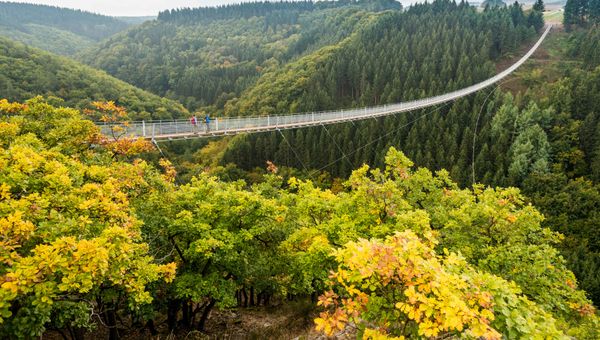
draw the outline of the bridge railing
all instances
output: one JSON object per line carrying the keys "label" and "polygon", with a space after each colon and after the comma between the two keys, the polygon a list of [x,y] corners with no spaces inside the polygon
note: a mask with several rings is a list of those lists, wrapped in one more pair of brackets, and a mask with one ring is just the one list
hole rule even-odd
{"label": "bridge railing", "polygon": [[327,124],[346,121],[370,118],[419,109],[454,100],[485,88],[501,80],[518,68],[534,53],[549,32],[552,26],[549,25],[543,34],[533,47],[521,58],[507,69],[488,79],[465,88],[437,96],[401,103],[361,108],[333,111],[315,112],[272,116],[250,117],[225,117],[212,119],[208,125],[200,121],[195,125],[188,120],[156,121],[147,122],[142,121],[119,124],[119,129],[110,124],[98,124],[103,134],[109,136],[126,136],[150,138],[174,138],[192,136],[200,136],[221,135],[232,133],[280,129]]}

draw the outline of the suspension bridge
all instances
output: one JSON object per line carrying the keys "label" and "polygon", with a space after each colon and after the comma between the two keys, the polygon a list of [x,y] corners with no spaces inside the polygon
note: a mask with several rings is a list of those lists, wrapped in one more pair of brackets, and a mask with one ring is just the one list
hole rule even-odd
{"label": "suspension bridge", "polygon": [[465,88],[437,96],[411,101],[378,106],[332,111],[316,112],[256,117],[245,117],[231,118],[227,117],[212,119],[209,124],[203,123],[201,117],[195,125],[188,120],[152,121],[144,121],[130,122],[118,129],[115,129],[116,124],[106,124],[98,123],[102,133],[107,136],[116,135],[149,139],[153,141],[208,137],[252,133],[309,127],[353,121],[379,117],[426,108],[458,99],[483,89],[498,82],[513,72],[530,58],[547,36],[553,25],[548,25],[539,39],[525,55],[505,70],[486,80]]}

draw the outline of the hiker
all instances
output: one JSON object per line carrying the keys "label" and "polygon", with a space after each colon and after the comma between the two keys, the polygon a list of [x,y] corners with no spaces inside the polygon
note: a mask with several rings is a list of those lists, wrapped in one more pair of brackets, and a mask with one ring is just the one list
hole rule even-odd
{"label": "hiker", "polygon": [[195,115],[190,118],[190,124],[192,125],[192,129],[194,132],[197,128],[197,119]]}
{"label": "hiker", "polygon": [[211,120],[209,115],[207,114],[205,117],[205,121],[206,127],[205,125],[206,132],[209,132],[210,130],[210,120]]}

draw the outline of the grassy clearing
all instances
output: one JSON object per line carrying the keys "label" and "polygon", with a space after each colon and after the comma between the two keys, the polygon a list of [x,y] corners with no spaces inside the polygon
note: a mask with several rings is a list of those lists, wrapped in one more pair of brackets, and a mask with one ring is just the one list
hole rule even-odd
{"label": "grassy clearing", "polygon": [[561,10],[556,10],[546,11],[543,13],[544,17],[544,19],[547,23],[560,24],[563,22],[563,18],[564,12],[560,9]]}
{"label": "grassy clearing", "polygon": [[565,70],[581,62],[568,57],[568,51],[569,47],[568,36],[560,27],[553,30],[533,56],[520,68],[507,79],[502,86],[504,90],[509,91],[515,94],[520,92],[523,93],[528,90],[534,90],[541,96],[547,96],[545,84],[552,83],[560,79],[564,74]]}

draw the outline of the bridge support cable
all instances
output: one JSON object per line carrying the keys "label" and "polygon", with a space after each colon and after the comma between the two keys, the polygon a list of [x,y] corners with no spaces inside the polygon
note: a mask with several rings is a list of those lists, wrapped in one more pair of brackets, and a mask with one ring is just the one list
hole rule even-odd
{"label": "bridge support cable", "polygon": [[477,117],[473,131],[472,155],[472,184],[475,185],[476,183],[476,176],[475,155],[476,147],[477,131],[481,115],[485,107],[485,105],[490,96],[499,88],[503,85],[509,82],[516,80],[515,78],[502,82],[492,89],[486,97],[483,102]]}
{"label": "bridge support cable", "polygon": [[[531,57],[544,40],[553,26],[549,25],[539,39],[529,51],[516,62],[503,71],[492,77],[470,86],[440,95],[412,101],[370,107],[314,113],[301,113],[289,115],[280,115],[261,117],[219,118],[219,124],[209,130],[202,132],[194,131],[188,120],[182,120],[163,122],[131,122],[127,130],[131,137],[162,139],[203,138],[237,134],[244,134],[289,129],[303,128],[321,125],[334,124],[357,120],[365,120],[371,118],[375,118],[432,107],[464,97],[497,83],[513,72]],[[153,132],[151,137],[145,132],[146,123],[152,123]],[[110,125],[102,125],[101,129],[105,134],[110,131]]]}
{"label": "bridge support cable", "polygon": [[332,140],[335,145],[340,153],[342,154],[342,159],[346,159],[346,160],[350,166],[350,169],[354,168],[354,166],[342,149],[333,136],[326,127],[326,126],[322,124],[321,126],[325,129],[326,132]]}
{"label": "bridge support cable", "polygon": [[[151,141],[155,146],[158,150],[162,157],[170,162],[169,158],[166,156],[158,144],[158,142],[156,139],[152,138]],[[182,184],[180,181],[178,175],[177,177],[177,173],[175,173],[175,177],[174,177],[176,181],[179,185],[183,185]]]}
{"label": "bridge support cable", "polygon": [[292,151],[296,158],[300,163],[307,174],[309,173],[308,168],[307,168],[302,160],[296,152],[292,145],[291,145],[283,133],[280,129],[277,129],[277,130],[281,135],[283,139]]}
{"label": "bridge support cable", "polygon": [[[407,123],[402,125],[395,129],[386,133],[386,134],[380,136],[355,149],[351,152],[346,155],[352,155],[361,150],[393,134],[398,132],[405,127],[410,125],[437,111],[446,107],[450,105],[453,102],[447,102],[443,105],[435,108]],[[311,176],[312,178],[314,173],[317,173],[337,163],[344,159],[341,157],[325,165],[318,169],[314,170]]]}

